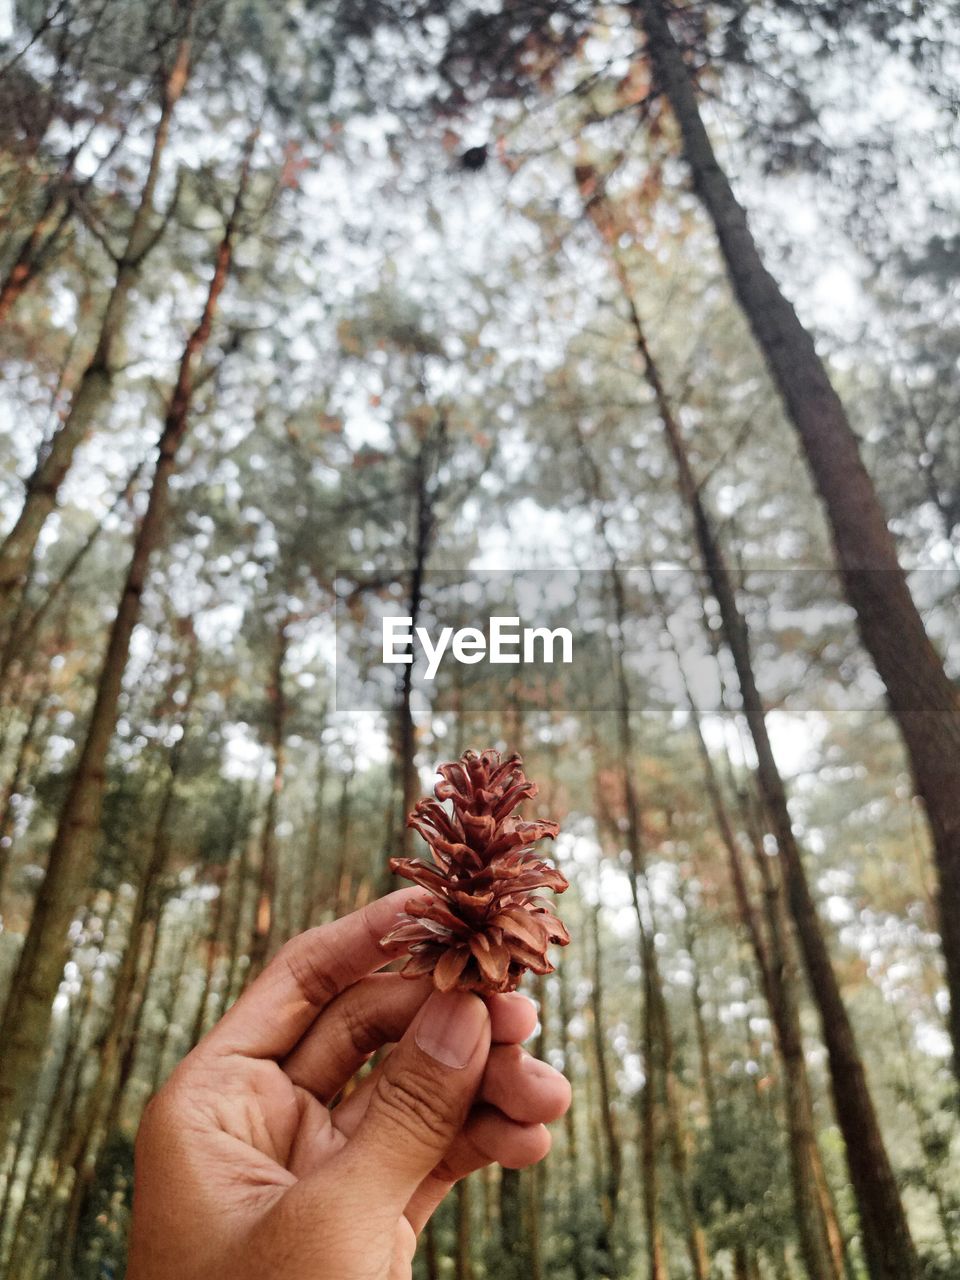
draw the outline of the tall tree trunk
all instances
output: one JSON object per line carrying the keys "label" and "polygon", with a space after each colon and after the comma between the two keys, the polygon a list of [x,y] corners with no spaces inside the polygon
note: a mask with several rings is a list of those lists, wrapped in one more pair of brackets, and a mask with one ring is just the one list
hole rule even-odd
{"label": "tall tree trunk", "polygon": [[668,1280],[669,1274],[665,1257],[659,1211],[659,1182],[657,1165],[660,1131],[657,1101],[656,1002],[653,993],[649,966],[644,966],[643,1036],[642,1042],[645,1079],[640,1097],[642,1197],[646,1240],[647,1280]]}
{"label": "tall tree trunk", "polygon": [[277,912],[277,828],[280,800],[284,784],[287,705],[284,689],[284,676],[289,639],[288,630],[289,618],[283,618],[278,624],[274,643],[273,656],[267,694],[270,707],[272,774],[261,838],[258,895],[253,939],[250,954],[250,978],[257,977],[278,939]]}
{"label": "tall tree trunk", "polygon": [[136,467],[106,513],[94,527],[55,580],[48,588],[42,602],[31,612],[26,609],[24,596],[10,626],[0,656],[0,700],[6,694],[14,670],[21,679],[25,668],[24,659],[31,654],[42,623],[50,610],[79,569],[98,541],[108,519],[114,515],[124,503],[130,501],[144,466],[142,460]]}
{"label": "tall tree trunk", "polygon": [[613,1105],[609,1066],[607,1060],[606,1030],[603,1002],[603,975],[598,905],[591,910],[591,936],[593,948],[592,992],[591,996],[592,1014],[591,1023],[599,1093],[599,1110],[605,1150],[605,1174],[601,1187],[601,1206],[609,1248],[611,1269],[609,1274],[614,1274],[612,1237],[616,1220],[622,1179],[622,1146]]}
{"label": "tall tree trunk", "polygon": [[113,1130],[122,1095],[118,1074],[128,1040],[135,1040],[133,1023],[140,1010],[135,1004],[136,981],[147,917],[169,858],[171,818],[187,740],[188,725],[196,688],[197,654],[194,636],[188,661],[189,680],[182,710],[182,733],[169,752],[167,776],[155,822],[147,860],[138,877],[129,930],[111,996],[110,1016],[96,1043],[98,1066],[96,1080],[71,1119],[70,1129],[57,1161],[62,1176],[74,1171],[66,1215],[67,1228],[60,1248],[64,1266],[68,1266],[72,1254],[68,1244],[81,1219],[85,1197],[94,1183],[103,1142]]}
{"label": "tall tree trunk", "polygon": [[630,300],[638,348],[677,470],[679,491],[691,510],[700,557],[721,613],[724,634],[738,675],[744,712],[758,758],[757,779],[778,843],[789,905],[796,927],[810,985],[820,1015],[824,1042],[827,1048],[836,1116],[845,1140],[848,1166],[859,1210],[865,1251],[872,1280],[914,1280],[920,1268],[899,1192],[880,1129],[854,1035],[819,920],[789,812],[786,791],[770,746],[763,706],[755,679],[748,631],[737,602],[734,584],[687,456],[681,430],[646,341],[638,313]]}
{"label": "tall tree trunk", "polygon": [[[421,441],[411,461],[410,487],[412,494],[412,564],[410,569],[407,607],[412,629],[416,627],[421,613],[424,591],[424,577],[437,530],[438,475],[447,450],[447,425],[445,413],[438,412],[436,419]],[[411,705],[414,663],[403,664],[399,677],[393,728],[393,772],[395,781],[391,791],[391,807],[388,825],[386,859],[380,884],[384,892],[396,887],[396,881],[385,864],[394,855],[412,856],[414,834],[405,821],[416,800],[418,788],[416,768],[416,730]]]}
{"label": "tall tree trunk", "polygon": [[424,1233],[425,1239],[424,1255],[426,1276],[427,1280],[440,1280],[440,1267],[437,1246],[435,1217],[431,1217],[427,1222]]}
{"label": "tall tree trunk", "polygon": [[[646,883],[645,847],[639,800],[634,779],[635,748],[632,699],[625,658],[627,651],[626,625],[627,611],[623,579],[602,507],[602,485],[599,471],[578,424],[573,429],[586,485],[596,505],[595,518],[597,529],[610,558],[608,573],[614,605],[614,623],[612,653],[615,683],[617,737],[631,871],[630,884],[639,937],[645,997],[643,1038],[646,1050],[658,1052],[658,1059],[645,1059],[647,1077],[641,1102],[644,1131],[641,1167],[645,1184],[644,1201],[647,1218],[648,1260],[651,1280],[665,1275],[658,1219],[656,1150],[655,1136],[658,1125],[656,1098],[658,1069],[663,1089],[666,1128],[689,1261],[695,1280],[705,1280],[709,1269],[703,1235],[694,1213],[686,1165],[684,1126],[676,1100],[669,1018],[653,935],[644,918],[639,892],[640,882]],[[613,834],[617,828],[607,820]]]}
{"label": "tall tree trunk", "polygon": [[[890,708],[902,734],[917,791],[924,801],[932,836],[939,879],[939,917],[951,1005],[950,1022],[956,1073],[960,1080],[960,695],[946,674],[911,595],[881,503],[861,457],[857,438],[811,337],[764,264],[742,208],[718,162],[698,109],[695,87],[681,51],[670,30],[664,0],[635,0],[647,38],[647,48],[682,134],[685,155],[698,194],[714,225],[731,282],[799,437],[827,515],[847,597],[856,611],[861,638],[886,688]],[[894,1221],[882,1235],[893,1246],[877,1275],[909,1276],[917,1261],[900,1221]]]}
{"label": "tall tree trunk", "polygon": [[[582,1208],[579,1191],[579,1178],[580,1170],[577,1120],[579,1113],[575,1091],[564,1119],[564,1125],[569,1199],[567,1207],[574,1280],[588,1280],[584,1254],[584,1236],[581,1219]],[[572,1041],[570,1035],[571,1013],[569,995],[569,979],[566,968],[562,964],[558,969],[559,989],[559,1013],[565,1072],[573,1088],[574,1082]]]}
{"label": "tall tree trunk", "polygon": [[114,373],[114,353],[125,322],[128,301],[145,258],[155,243],[154,198],[162,161],[169,139],[173,113],[187,82],[191,53],[193,8],[196,0],[177,3],[183,13],[183,32],[161,91],[161,112],[154,135],[149,167],[123,250],[118,260],[116,276],[106,305],[95,350],[76,387],[68,413],[43,452],[27,485],[23,507],[11,530],[0,545],[0,634],[8,628],[19,586],[27,570],[43,525],[56,504],[59,489],[70,467],[75,452],[108,397]]}
{"label": "tall tree trunk", "polygon": [[456,1242],[454,1275],[456,1280],[472,1280],[473,1272],[471,1261],[471,1247],[472,1241],[470,1203],[470,1180],[464,1177],[456,1185]]}
{"label": "tall tree trunk", "polygon": [[670,628],[665,604],[652,573],[648,576],[666,631],[670,637],[684,689],[704,776],[705,787],[727,858],[737,915],[749,939],[785,1074],[785,1104],[794,1210],[802,1254],[809,1280],[841,1280],[844,1273],[844,1246],[831,1197],[825,1205],[820,1187],[827,1188],[815,1132],[812,1103],[794,981],[794,968],[782,900],[766,854],[756,841],[752,842],[764,885],[764,906],[770,941],[768,945],[750,895],[739,846],[712,759],[703,736],[702,718]]}
{"label": "tall tree trunk", "polygon": [[502,1168],[500,1176],[500,1249],[501,1259],[498,1270],[505,1280],[528,1280],[531,1269],[529,1242],[524,1221],[521,1177],[519,1169]]}
{"label": "tall tree trunk", "polygon": [[214,270],[200,322],[187,339],[159,443],[158,456],[146,510],[134,542],[133,554],[109,638],[106,655],[83,747],[61,812],[46,871],[0,1026],[0,1039],[5,1049],[5,1069],[0,1085],[0,1136],[8,1133],[31,1082],[46,1039],[52,1003],[58,988],[67,956],[67,933],[78,896],[95,854],[105,783],[106,761],[115,726],[132,633],[140,616],[141,600],[152,555],[164,537],[168,487],[188,427],[196,367],[207,345],[220,296],[229,275],[234,241],[248,179],[253,141],[252,136],[245,153],[236,197],[216,254]]}
{"label": "tall tree trunk", "polygon": [[350,885],[348,881],[350,874],[350,837],[352,812],[351,795],[351,786],[353,778],[353,767],[351,762],[350,770],[343,773],[337,810],[337,827],[336,858],[334,866],[333,891],[332,900],[335,916],[342,914],[350,900]]}
{"label": "tall tree trunk", "polygon": [[707,1280],[709,1269],[703,1233],[696,1218],[690,1187],[685,1131],[678,1094],[674,1042],[668,1008],[659,974],[655,970],[652,991],[655,1004],[664,1098],[664,1108],[671,1164],[673,1170],[675,1195],[680,1211],[689,1263],[694,1280]]}
{"label": "tall tree trunk", "polygon": [[235,807],[231,823],[228,857],[220,878],[219,890],[214,905],[207,939],[203,985],[190,1036],[191,1047],[201,1039],[208,1025],[216,1020],[210,1016],[211,998],[214,992],[217,963],[227,953],[230,919],[227,905],[232,901],[241,868],[242,848],[247,837],[246,826],[246,805],[241,797]]}
{"label": "tall tree trunk", "polygon": [[60,181],[51,180],[51,184],[34,224],[22,243],[16,258],[0,283],[0,327],[6,323],[14,306],[38,271],[67,224],[71,212],[69,202],[64,197]]}
{"label": "tall tree trunk", "polygon": [[4,885],[12,854],[17,814],[16,800],[22,796],[22,789],[31,771],[32,763],[38,754],[37,745],[37,729],[48,705],[50,667],[34,700],[29,717],[19,743],[13,773],[5,790],[0,808],[0,909],[2,905]]}
{"label": "tall tree trunk", "polygon": [[328,770],[327,755],[323,748],[321,736],[326,715],[324,711],[316,737],[318,741],[318,757],[314,783],[314,801],[304,849],[303,884],[303,897],[300,927],[301,932],[320,922],[323,910],[327,903],[333,901],[335,889],[329,882],[330,870],[323,857],[325,829],[325,795]]}

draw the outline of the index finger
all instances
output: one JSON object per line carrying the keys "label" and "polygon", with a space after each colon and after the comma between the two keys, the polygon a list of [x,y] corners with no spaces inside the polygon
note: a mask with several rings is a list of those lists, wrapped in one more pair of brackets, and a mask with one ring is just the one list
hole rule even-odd
{"label": "index finger", "polygon": [[340,919],[304,932],[289,941],[198,1046],[197,1053],[220,1056],[234,1054],[257,1058],[279,1058],[290,1052],[320,1013],[344,989],[403,954],[404,944],[381,947],[380,940],[396,923],[405,903],[423,893],[415,889],[403,889],[385,896]]}

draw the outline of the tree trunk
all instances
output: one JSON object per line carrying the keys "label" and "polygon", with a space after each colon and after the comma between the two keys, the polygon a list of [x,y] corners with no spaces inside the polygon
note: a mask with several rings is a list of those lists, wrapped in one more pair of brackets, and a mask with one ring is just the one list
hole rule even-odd
{"label": "tree trunk", "polygon": [[262,969],[272,949],[278,943],[277,910],[277,827],[280,799],[284,784],[287,707],[283,683],[289,638],[287,630],[289,619],[285,618],[278,625],[275,640],[272,666],[267,691],[270,708],[271,744],[273,771],[261,838],[258,896],[253,939],[250,954],[250,978],[255,977]]}
{"label": "tree trunk", "polygon": [[241,797],[235,807],[231,825],[228,857],[220,878],[219,891],[213,907],[209,930],[205,946],[206,950],[203,985],[190,1036],[191,1047],[201,1039],[209,1022],[216,1019],[209,1019],[209,1008],[215,985],[217,962],[227,951],[229,927],[228,903],[232,898],[235,880],[239,877],[242,843],[246,840],[245,819],[245,803]]}
{"label": "tree trunk", "polygon": [[[580,1166],[577,1127],[578,1110],[575,1092],[564,1119],[569,1200],[567,1207],[574,1280],[587,1280],[587,1271],[584,1258],[579,1181]],[[569,981],[566,968],[561,964],[558,969],[559,989],[559,1013],[564,1061],[564,1071],[573,1087],[573,1055],[569,1027],[571,1016],[569,1004]]]}
{"label": "tree trunk", "polygon": [[457,1182],[455,1191],[456,1213],[456,1225],[455,1280],[472,1280],[473,1274],[471,1262],[470,1192],[470,1183],[468,1178],[464,1178]]}
{"label": "tree trunk", "polygon": [[303,897],[300,925],[301,932],[320,922],[325,904],[333,899],[329,878],[329,869],[324,860],[325,812],[325,795],[328,770],[327,756],[320,739],[326,715],[325,711],[318,732],[318,759],[314,782],[314,802],[304,850],[303,883]]}
{"label": "tree trunk", "polygon": [[[676,1102],[668,1015],[654,938],[644,919],[638,887],[646,878],[644,842],[639,801],[634,780],[635,751],[632,700],[625,660],[627,649],[625,630],[627,610],[622,576],[601,504],[602,488],[599,471],[578,424],[574,431],[587,487],[596,504],[595,522],[610,559],[608,572],[614,604],[613,664],[616,687],[616,714],[619,757],[627,830],[627,848],[631,865],[630,887],[637,924],[644,989],[643,1035],[646,1079],[641,1099],[642,1143],[641,1171],[644,1183],[649,1280],[659,1280],[667,1275],[659,1225],[657,1151],[657,1073],[663,1084],[666,1126],[677,1193],[679,1198],[689,1261],[695,1280],[705,1280],[709,1269],[702,1232],[695,1218],[687,1175],[683,1125]],[[617,835],[616,825],[607,820],[613,834]]]}
{"label": "tree trunk", "polygon": [[671,1164],[673,1170],[675,1194],[680,1210],[688,1259],[694,1280],[707,1280],[709,1269],[703,1232],[696,1219],[690,1187],[686,1143],[686,1136],[677,1089],[677,1081],[673,1035],[662,984],[655,970],[652,991],[655,1003],[662,1069],[661,1073],[664,1095],[664,1107]]}
{"label": "tree trunk", "polygon": [[599,905],[591,911],[591,933],[593,945],[592,1004],[592,1016],[591,1021],[600,1098],[600,1119],[604,1140],[606,1159],[606,1170],[602,1185],[601,1208],[609,1240],[612,1236],[616,1219],[622,1178],[622,1148],[612,1101],[612,1094],[607,1056],[606,1035],[603,1004],[603,986],[602,959],[599,926]]}
{"label": "tree trunk", "polygon": [[34,700],[29,717],[19,744],[13,773],[4,793],[2,807],[0,811],[0,908],[2,908],[4,884],[12,856],[17,813],[15,798],[21,796],[24,784],[30,773],[32,764],[38,754],[36,740],[38,726],[48,704],[50,675],[49,667],[43,683]]}
{"label": "tree trunk", "polygon": [[96,1080],[71,1122],[70,1135],[58,1161],[61,1175],[73,1168],[74,1174],[68,1203],[67,1222],[60,1251],[65,1268],[72,1257],[71,1242],[81,1219],[85,1199],[95,1181],[103,1141],[110,1136],[116,1121],[122,1094],[118,1075],[128,1041],[135,1042],[134,1019],[139,1023],[139,1006],[135,1007],[136,980],[147,917],[169,857],[169,825],[185,749],[189,719],[196,688],[196,643],[191,646],[189,682],[182,710],[182,733],[170,750],[167,777],[154,826],[150,852],[138,878],[128,934],[111,997],[111,1014],[97,1042],[98,1071]]}
{"label": "tree trunk", "polygon": [[[951,1007],[951,1026],[956,1074],[960,1080],[960,696],[945,672],[910,593],[878,495],[861,457],[857,438],[812,339],[763,262],[743,210],[719,164],[699,112],[693,80],[670,29],[663,0],[636,0],[647,38],[648,50],[678,123],[695,188],[714,225],[731,282],[798,435],[826,512],[847,597],[856,611],[861,638],[887,690],[890,708],[902,734],[917,790],[927,809],[939,879],[939,915]],[[900,1219],[890,1223],[881,1236],[891,1246],[885,1262],[876,1257],[877,1276],[914,1274],[917,1259]]]}
{"label": "tree trunk", "polygon": [[175,468],[177,453],[187,433],[196,366],[207,344],[218,303],[230,270],[234,238],[248,180],[253,138],[245,154],[235,201],[220,243],[202,317],[186,342],[158,448],[158,455],[146,511],[134,541],[133,554],[108,642],[107,651],[83,747],[60,817],[45,875],[0,1026],[0,1038],[5,1048],[5,1070],[0,1086],[0,1136],[8,1133],[32,1080],[46,1039],[52,1003],[58,989],[67,953],[67,933],[76,900],[95,854],[105,783],[106,760],[115,726],[132,633],[140,616],[141,600],[151,559],[165,532],[168,485]]}
{"label": "tree trunk", "polygon": [[191,55],[192,3],[186,6],[185,28],[162,90],[161,111],[154,137],[149,167],[103,316],[96,348],[79,381],[66,416],[42,454],[27,485],[23,507],[14,525],[0,546],[0,633],[8,628],[18,588],[27,570],[43,525],[56,504],[59,489],[70,467],[75,453],[108,396],[114,372],[114,351],[123,329],[128,300],[145,258],[157,238],[153,226],[154,197],[162,159],[168,143],[174,110],[186,85]]}
{"label": "tree trunk", "polygon": [[498,1273],[506,1280],[529,1280],[531,1269],[530,1243],[525,1226],[523,1208],[523,1191],[520,1170],[503,1168],[500,1177],[500,1243],[501,1263]]}
{"label": "tree trunk", "polygon": [[11,672],[15,669],[21,679],[25,668],[24,658],[31,653],[41,625],[51,608],[77,572],[98,540],[108,519],[115,515],[123,503],[130,501],[145,464],[140,461],[108,510],[73,555],[57,578],[49,587],[41,603],[31,612],[26,611],[24,597],[9,628],[0,657],[0,698],[4,697],[12,679]]}
{"label": "tree trunk", "polygon": [[341,786],[337,812],[337,826],[336,859],[334,869],[332,902],[335,918],[344,912],[350,900],[349,888],[350,862],[351,797],[351,786],[353,775],[351,763],[350,771],[344,772],[341,779]]}
{"label": "tree trunk", "polygon": [[[437,531],[438,473],[446,452],[447,440],[446,418],[441,412],[413,456],[410,483],[413,499],[412,525],[413,551],[407,606],[412,628],[418,624],[423,602],[424,576]],[[414,833],[405,821],[417,798],[418,786],[416,767],[416,732],[411,703],[414,663],[402,664],[399,678],[393,729],[394,739],[394,783],[391,796],[391,809],[387,838],[387,858],[398,855],[412,857]],[[383,871],[381,887],[384,893],[397,886],[397,881],[386,865]]]}
{"label": "tree trunk", "polygon": [[[684,687],[704,776],[705,787],[727,857],[737,914],[751,944],[761,986],[767,1004],[785,1074],[785,1103],[794,1211],[804,1263],[810,1280],[842,1280],[844,1269],[842,1236],[832,1206],[823,1205],[820,1187],[826,1185],[813,1121],[812,1102],[793,978],[794,969],[781,895],[776,889],[767,856],[759,845],[754,846],[764,884],[769,947],[752,903],[738,843],[702,729],[702,718],[675,643],[674,652]],[[673,642],[665,606],[652,573],[649,579],[667,632]],[[702,1017],[695,1012],[698,1029]]]}
{"label": "tree trunk", "polygon": [[640,1099],[642,1195],[646,1235],[647,1280],[668,1280],[669,1275],[664,1254],[659,1212],[657,1157],[660,1137],[658,1120],[656,1072],[656,1025],[655,1004],[649,967],[644,965],[643,1043],[644,1081]]}
{"label": "tree trunk", "polygon": [[60,182],[51,179],[51,185],[34,225],[23,241],[17,256],[6,275],[0,283],[0,327],[6,323],[16,303],[36,274],[69,220],[71,212],[69,202],[64,198]]}
{"label": "tree trunk", "polygon": [[639,318],[631,301],[637,343],[677,470],[679,489],[691,512],[703,565],[720,610],[724,634],[737,671],[745,715],[758,758],[757,780],[778,842],[790,910],[795,922],[813,997],[820,1013],[824,1042],[827,1048],[836,1116],[845,1140],[848,1166],[859,1210],[865,1251],[872,1280],[909,1280],[918,1275],[918,1261],[897,1186],[867,1084],[863,1066],[808,883],[799,845],[793,832],[785,788],[770,746],[763,706],[755,680],[748,632],[737,602],[733,580],[716,537],[688,459],[680,428],[647,345]]}

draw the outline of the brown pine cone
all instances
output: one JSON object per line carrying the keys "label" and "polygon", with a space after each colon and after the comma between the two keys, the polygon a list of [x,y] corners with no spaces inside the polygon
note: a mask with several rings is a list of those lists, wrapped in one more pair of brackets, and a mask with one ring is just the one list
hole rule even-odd
{"label": "brown pine cone", "polygon": [[[421,799],[408,819],[408,825],[418,830],[430,847],[434,865],[420,859],[390,858],[390,870],[428,889],[430,896],[408,902],[400,923],[383,938],[383,944],[407,943],[410,957],[402,971],[407,978],[431,974],[439,991],[456,989],[486,993],[513,991],[528,968],[539,975],[554,971],[546,953],[549,943],[568,944],[569,934],[538,891],[549,888],[558,893],[569,888],[565,876],[531,850],[538,839],[555,836],[560,828],[554,821],[525,822],[510,814],[523,799],[537,795],[537,785],[525,778],[521,758],[515,754],[504,760],[496,750],[466,751],[458,762],[441,765],[434,799]],[[442,805],[445,800],[453,801],[450,814]]]}

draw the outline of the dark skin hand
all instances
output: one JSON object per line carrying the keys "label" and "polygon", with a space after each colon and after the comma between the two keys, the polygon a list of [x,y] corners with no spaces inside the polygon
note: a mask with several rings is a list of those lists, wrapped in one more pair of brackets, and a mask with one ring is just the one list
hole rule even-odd
{"label": "dark skin hand", "polygon": [[[521,1049],[536,1024],[535,1006],[524,996],[435,993],[430,980],[377,972],[400,951],[379,946],[406,900],[420,891],[404,890],[290,941],[224,1017],[182,1062],[147,1108],[137,1139],[133,1221],[127,1280],[407,1280],[419,1233],[456,1180],[492,1162],[516,1169],[542,1160],[551,1146],[546,1124],[563,1115],[571,1095],[565,1077]],[[373,1051],[394,1046],[342,1101],[334,1102]]]}

